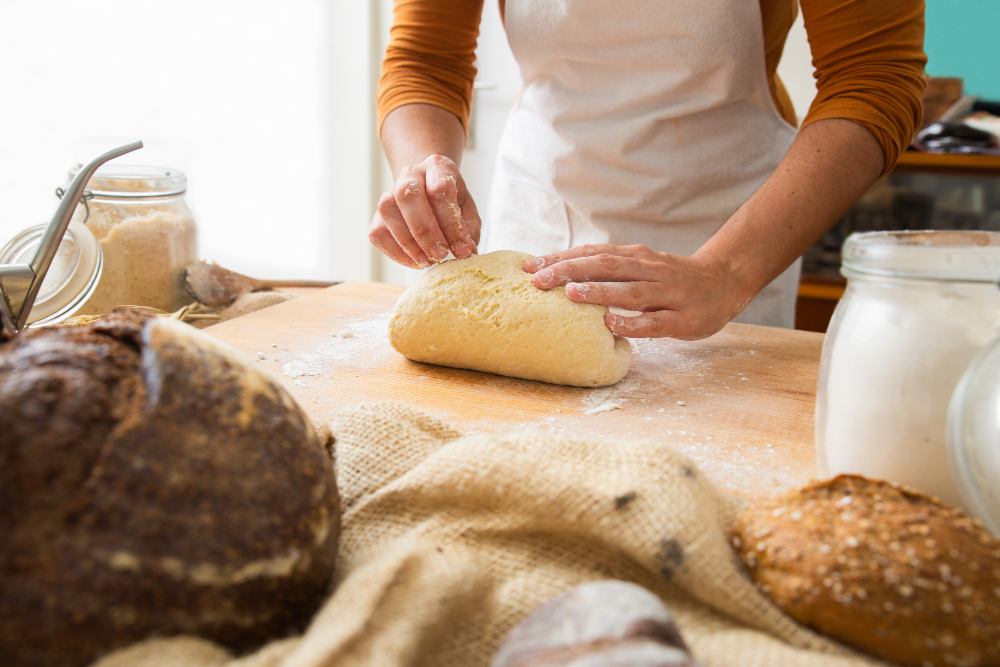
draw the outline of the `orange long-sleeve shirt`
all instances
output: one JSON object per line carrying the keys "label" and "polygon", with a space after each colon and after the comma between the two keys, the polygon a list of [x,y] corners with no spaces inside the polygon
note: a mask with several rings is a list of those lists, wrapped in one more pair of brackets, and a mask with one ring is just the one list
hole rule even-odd
{"label": "orange long-sleeve shirt", "polygon": [[[892,168],[920,122],[924,86],[924,0],[801,0],[804,21],[813,56],[818,92],[801,126],[823,119],[836,118],[848,119],[872,131],[885,153],[885,172]],[[378,128],[391,110],[410,103],[429,103],[451,111],[467,125],[476,71],[474,60],[483,0],[396,0],[390,41],[385,56],[378,91]],[[797,16],[797,0],[761,0],[766,67],[772,100],[783,117],[794,126],[796,118],[792,103],[776,71],[789,30]],[[505,0],[499,0],[502,17]]]}

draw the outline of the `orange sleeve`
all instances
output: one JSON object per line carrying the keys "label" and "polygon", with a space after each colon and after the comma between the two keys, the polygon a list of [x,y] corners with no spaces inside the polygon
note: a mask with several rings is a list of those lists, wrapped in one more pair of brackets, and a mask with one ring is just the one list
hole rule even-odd
{"label": "orange sleeve", "polygon": [[393,110],[406,104],[425,103],[441,107],[455,114],[467,129],[476,70],[474,63],[483,0],[395,0],[390,39],[383,62],[377,94],[377,126],[380,130],[385,117]]}
{"label": "orange sleeve", "polygon": [[785,43],[789,32],[798,15],[798,0],[760,0],[760,4],[765,50],[765,66],[772,100],[781,116],[792,126],[798,126],[796,114],[791,98],[776,71],[782,56]]}
{"label": "orange sleeve", "polygon": [[823,119],[838,118],[851,120],[871,131],[881,145],[885,155],[884,174],[891,169],[919,126],[922,113],[922,97],[925,86],[924,69],[927,59],[923,50],[924,0],[801,0],[801,9],[812,53],[818,92],[801,127]]}

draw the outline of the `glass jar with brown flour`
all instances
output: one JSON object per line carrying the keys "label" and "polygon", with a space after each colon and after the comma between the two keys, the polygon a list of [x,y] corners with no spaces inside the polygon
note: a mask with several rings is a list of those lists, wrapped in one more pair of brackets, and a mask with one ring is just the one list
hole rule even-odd
{"label": "glass jar with brown flour", "polygon": [[100,169],[90,180],[87,193],[76,212],[74,220],[83,221],[99,242],[103,255],[103,271],[95,291],[77,314],[104,314],[121,305],[146,306],[170,312],[176,311],[191,301],[183,286],[183,271],[187,265],[197,260],[198,251],[196,222],[185,200],[187,177],[177,170],[146,166],[110,165],[107,169]]}

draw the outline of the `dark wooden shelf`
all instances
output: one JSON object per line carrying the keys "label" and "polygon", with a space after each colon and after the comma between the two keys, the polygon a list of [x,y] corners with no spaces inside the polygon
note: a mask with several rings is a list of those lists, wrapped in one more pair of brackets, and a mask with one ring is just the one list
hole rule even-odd
{"label": "dark wooden shelf", "polygon": [[913,172],[955,173],[965,175],[994,175],[1000,177],[1000,155],[952,154],[925,153],[916,151],[904,151],[893,170],[905,173]]}
{"label": "dark wooden shelf", "polygon": [[812,274],[801,274],[796,307],[795,329],[825,333],[835,308],[846,287],[846,279],[838,276],[824,276]]}

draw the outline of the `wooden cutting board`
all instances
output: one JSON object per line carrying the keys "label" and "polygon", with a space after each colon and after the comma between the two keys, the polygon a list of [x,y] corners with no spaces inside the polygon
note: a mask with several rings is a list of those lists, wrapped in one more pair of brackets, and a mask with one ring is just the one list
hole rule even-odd
{"label": "wooden cutting board", "polygon": [[722,487],[749,499],[767,496],[801,485],[816,476],[813,429],[815,394],[823,335],[768,327],[732,324],[711,338],[694,342],[659,339],[633,339],[633,365],[627,377],[615,386],[597,389],[573,388],[411,362],[392,350],[387,338],[388,314],[404,287],[355,282],[324,289],[207,329],[209,334],[247,354],[284,385],[314,418],[329,419],[338,408],[369,401],[400,401],[443,418],[465,433],[532,429],[597,438],[657,439],[683,450]]}

